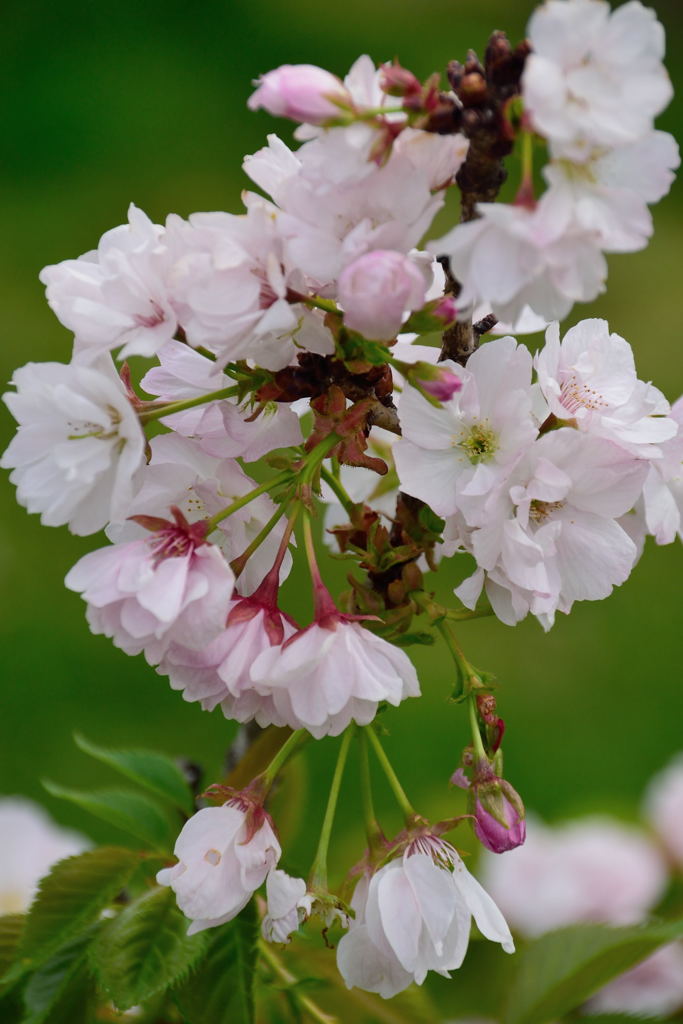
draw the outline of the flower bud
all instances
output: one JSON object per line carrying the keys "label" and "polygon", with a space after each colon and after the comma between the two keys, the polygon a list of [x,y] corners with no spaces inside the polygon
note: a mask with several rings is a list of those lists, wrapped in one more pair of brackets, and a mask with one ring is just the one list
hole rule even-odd
{"label": "flower bud", "polygon": [[462,387],[462,382],[460,378],[446,367],[434,366],[424,362],[418,362],[411,367],[406,375],[409,382],[427,395],[439,402],[445,402],[452,398]]}
{"label": "flower bud", "polygon": [[474,831],[483,845],[493,853],[503,853],[524,843],[526,836],[525,809],[519,794],[507,781],[497,774],[502,771],[502,754],[499,750],[492,761],[485,757],[477,757],[471,748],[466,748],[460,765],[451,778],[451,783],[469,791],[470,812],[474,819]]}
{"label": "flower bud", "polygon": [[526,825],[522,801],[512,786],[503,779],[496,780],[474,787],[474,829],[478,838],[487,849],[495,853],[503,853],[524,843],[526,836]]}
{"label": "flower bud", "polygon": [[420,310],[412,315],[403,327],[404,330],[421,334],[437,331],[442,331],[456,320],[457,310],[455,299],[448,294],[428,303]]}
{"label": "flower bud", "polygon": [[252,110],[263,108],[275,116],[286,117],[296,121],[317,125],[338,118],[344,109],[350,110],[354,107],[351,96],[339,78],[316,66],[303,64],[299,65],[283,65],[265,74],[255,83],[258,87],[248,100],[248,107]]}
{"label": "flower bud", "polygon": [[338,299],[344,311],[344,319],[346,326],[371,340],[386,341],[392,340],[400,330],[407,311],[418,309],[423,305],[432,274],[423,269],[409,257],[393,250],[375,250],[362,255],[347,266],[338,277]]}
{"label": "flower bud", "polygon": [[411,97],[422,93],[422,85],[414,74],[397,63],[387,63],[381,67],[381,88],[389,95],[399,97]]}

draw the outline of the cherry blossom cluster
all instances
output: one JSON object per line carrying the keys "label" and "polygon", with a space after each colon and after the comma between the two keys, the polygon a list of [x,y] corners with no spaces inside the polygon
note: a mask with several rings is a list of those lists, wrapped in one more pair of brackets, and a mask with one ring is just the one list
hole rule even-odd
{"label": "cherry blossom cluster", "polygon": [[[606,0],[547,0],[534,13],[527,28],[531,51],[524,66],[517,115],[527,133],[522,183],[512,204],[479,203],[477,220],[460,224],[429,248],[449,256],[453,272],[462,285],[461,303],[487,303],[499,319],[515,323],[528,307],[546,320],[563,319],[576,301],[590,301],[604,290],[607,271],[604,253],[628,253],[645,248],[654,228],[648,206],[667,194],[680,161],[677,143],[670,134],[654,129],[653,120],[671,100],[672,88],[664,66],[664,31],[654,12],[635,0],[630,0],[612,12]],[[544,141],[548,157],[541,171],[546,188],[537,201],[534,194],[533,137]]]}
{"label": "cherry blossom cluster", "polygon": [[561,337],[557,322],[548,328],[545,344],[533,361],[528,349],[510,337],[493,340],[471,355],[466,368],[443,362],[462,384],[455,395],[435,409],[414,388],[405,389],[399,404],[403,436],[393,447],[401,489],[426,501],[446,522],[445,535],[475,557],[478,569],[455,591],[467,606],[474,608],[483,587],[499,619],[512,625],[531,611],[548,629],[557,610],[569,612],[574,601],[602,599],[628,577],[649,531],[661,542],[671,542],[680,528],[680,469],[683,446],[680,430],[683,400],[672,409],[660,391],[637,378],[631,347],[602,320],[584,320]]}
{"label": "cherry blossom cluster", "polygon": [[[109,543],[85,555],[68,573],[65,585],[83,596],[89,628],[131,655],[140,654],[187,699],[236,721],[293,731],[245,789],[217,784],[177,838],[176,864],[160,871],[158,881],[173,888],[194,932],[230,921],[266,882],[265,940],[283,942],[310,916],[346,929],[336,955],[344,981],[389,998],[432,970],[446,974],[463,963],[473,917],[482,935],[513,951],[506,921],[445,836],[460,819],[429,823],[410,806],[372,725],[379,711],[420,695],[420,683],[405,646],[441,635],[454,659],[454,699],[469,708],[472,739],[451,781],[465,790],[476,836],[489,851],[505,854],[525,841],[524,803],[503,775],[502,731],[490,678],[467,660],[454,631],[461,621],[492,612],[510,626],[531,612],[546,629],[576,601],[601,599],[626,580],[650,533],[662,544],[683,533],[683,407],[638,378],[630,345],[602,320],[588,319],[565,331],[556,321],[602,289],[605,252],[641,249],[652,231],[647,205],[665,195],[678,162],[676,143],[652,124],[669,99],[661,25],[637,0],[611,13],[604,0],[549,0],[531,17],[529,40],[515,48],[494,32],[483,60],[449,65],[450,90],[442,91],[438,74],[422,82],[397,63],[380,66],[361,56],[344,80],[312,65],[283,66],[261,77],[248,105],[298,122],[295,149],[275,135],[242,165],[259,192],[245,192],[243,213],[205,212],[156,224],[132,205],[126,223],[104,234],[96,250],[42,270],[49,304],[74,337],[71,362],[30,363],[16,371],[6,402],[19,427],[2,460],[27,511],[83,537],[104,529]],[[282,850],[265,804],[276,775],[304,739],[343,735],[313,870],[307,882],[278,868]],[[362,758],[371,744],[405,817],[405,830],[388,840],[374,820],[365,773],[367,847],[349,904],[329,891],[325,858],[349,742],[357,733]],[[315,533],[323,517],[326,539],[354,563],[349,592],[333,599],[318,563]],[[306,562],[314,600],[311,622],[296,623],[279,594],[295,558]],[[462,219],[442,240],[423,241],[452,187],[460,191]],[[513,204],[493,203],[506,175],[502,160],[517,147],[523,171]],[[453,574],[454,608],[437,605],[427,573]],[[541,141],[547,146],[546,193],[534,199],[532,156]],[[512,335],[548,327],[536,356]],[[125,360],[131,355],[154,360],[138,382]],[[459,566],[477,563],[463,583]]]}

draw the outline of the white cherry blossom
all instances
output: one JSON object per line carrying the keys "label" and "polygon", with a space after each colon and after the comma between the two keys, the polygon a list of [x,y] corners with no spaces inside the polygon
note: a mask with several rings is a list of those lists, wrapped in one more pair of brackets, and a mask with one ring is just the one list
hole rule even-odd
{"label": "white cherry blossom", "polygon": [[535,129],[549,140],[553,154],[581,160],[596,146],[613,146],[636,141],[651,129],[653,118],[664,109],[672,95],[671,84],[662,63],[664,52],[664,31],[654,11],[633,0],[612,11],[605,0],[547,0],[533,14],[528,27],[532,52],[526,63],[522,82],[524,103]]}
{"label": "white cherry blossom", "polygon": [[529,350],[507,337],[491,341],[476,351],[464,368],[448,360],[440,363],[462,382],[461,389],[437,409],[415,388],[405,388],[398,404],[403,436],[394,445],[393,452],[401,487],[407,493],[423,499],[441,516],[448,516],[460,508],[473,526],[478,522],[487,496],[508,472],[518,457],[530,446],[537,434],[539,425],[533,416],[532,365]]}
{"label": "white cherry blossom", "polygon": [[661,453],[658,445],[671,439],[677,432],[677,424],[669,415],[670,405],[658,389],[638,379],[631,345],[617,334],[610,332],[606,320],[588,319],[571,328],[560,342],[560,332],[558,323],[551,324],[546,333],[546,343],[535,359],[540,385],[551,412],[560,419],[573,421],[579,429],[612,441],[633,454],[646,458],[659,457]]}
{"label": "white cherry blossom", "polygon": [[[337,965],[348,988],[359,987],[390,999],[414,981],[421,985],[431,969],[449,978],[449,972],[461,966],[468,947],[472,915],[484,936],[501,944],[506,952],[515,952],[512,938],[502,915],[491,898],[468,871],[453,848],[440,842],[441,860],[435,861],[429,853],[409,848],[403,856],[390,861],[369,878],[363,877],[357,885],[351,905],[356,916],[338,945]],[[447,860],[442,854],[446,848],[448,852]]]}
{"label": "white cherry blossom", "polygon": [[333,350],[332,338],[317,313],[287,301],[288,290],[292,285],[308,290],[301,274],[289,274],[283,264],[284,257],[280,226],[269,204],[252,196],[246,214],[238,216],[225,213],[194,213],[187,222],[172,214],[167,221],[167,243],[174,259],[169,274],[169,285],[179,320],[191,345],[209,347],[222,365],[230,361],[252,358],[273,371],[285,367],[293,358],[298,347],[330,354]]}
{"label": "white cherry blossom", "polygon": [[[261,411],[238,405],[236,399],[222,399],[163,417],[164,424],[181,435],[196,439],[204,452],[219,458],[243,458],[246,462],[255,461],[279,447],[297,446],[303,441],[299,419],[289,406],[283,403],[268,403]],[[172,339],[158,353],[159,365],[151,368],[142,379],[141,386],[147,392],[169,402],[193,399],[234,386],[234,380],[226,375],[217,364],[185,344]]]}
{"label": "white cherry blossom", "polygon": [[532,612],[547,630],[553,624],[555,611],[569,612],[575,600],[601,600],[628,577],[637,557],[636,545],[617,520],[633,507],[642,489],[647,466],[608,441],[591,437],[569,427],[547,433],[533,444],[505,484],[492,497],[487,506],[488,520],[475,530],[460,529],[459,538],[465,549],[472,551],[480,568],[455,591],[467,607],[474,607],[484,584],[497,616],[510,625]]}
{"label": "white cherry blossom", "polygon": [[168,254],[163,228],[153,224],[143,212],[131,204],[128,214],[128,224],[110,230],[103,235],[97,249],[76,259],[45,267],[39,277],[46,286],[48,302],[61,322],[75,334],[75,354],[79,360],[90,361],[103,351],[121,347],[120,357],[136,354],[150,357],[175,334],[177,322],[167,285]]}
{"label": "white cherry blossom", "polygon": [[590,301],[603,291],[607,272],[606,262],[601,250],[599,230],[583,227],[576,218],[573,200],[567,189],[549,188],[534,207],[498,203],[478,203],[478,219],[456,225],[448,234],[428,245],[429,250],[438,255],[448,255],[453,273],[464,289],[458,299],[461,308],[486,302],[500,321],[515,323],[528,308],[548,321],[565,318],[576,301]]}
{"label": "white cherry blossom", "polygon": [[50,526],[69,525],[71,532],[80,535],[94,533],[113,519],[126,515],[144,459],[145,438],[137,416],[109,357],[105,355],[92,365],[49,363],[30,363],[14,372],[13,381],[17,389],[2,396],[19,425],[16,435],[3,455],[0,465],[13,470],[10,479],[17,487],[17,500],[32,513],[41,513],[41,523]]}
{"label": "white cherry blossom", "polygon": [[239,797],[222,806],[202,808],[187,821],[177,839],[174,852],[179,861],[175,866],[163,869],[157,873],[157,883],[173,888],[179,907],[191,921],[188,936],[233,919],[240,912],[280,858],[281,849],[268,815],[260,809],[249,808]]}

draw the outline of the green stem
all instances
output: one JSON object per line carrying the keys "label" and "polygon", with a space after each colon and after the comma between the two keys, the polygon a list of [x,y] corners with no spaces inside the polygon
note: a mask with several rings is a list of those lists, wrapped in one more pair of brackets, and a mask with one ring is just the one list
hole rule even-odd
{"label": "green stem", "polygon": [[410,803],[390,762],[372,726],[368,726],[363,729],[373,746],[375,753],[400,808],[406,819],[411,820],[416,817],[416,812]]}
{"label": "green stem", "polygon": [[265,540],[286,512],[288,505],[288,499],[284,498],[272,516],[250,543],[241,555],[231,561],[230,565],[236,577],[240,575],[249,559]]}
{"label": "green stem", "polygon": [[169,403],[144,411],[139,414],[140,423],[144,425],[149,422],[158,419],[207,403],[236,396],[239,391],[238,386],[230,386],[190,399]]}
{"label": "green stem", "polygon": [[288,991],[297,1004],[318,1024],[337,1024],[337,1018],[327,1014],[312,1000],[300,991],[298,984],[299,979],[287,969],[267,942],[260,940],[259,945],[260,955],[279,979],[288,987]]}
{"label": "green stem", "polygon": [[212,532],[221,521],[240,509],[270,489],[288,481],[291,477],[291,471],[288,469],[265,482],[259,485],[251,491],[237,499],[221,511],[208,520],[208,535]]}
{"label": "green stem", "polygon": [[334,493],[349,516],[352,516],[356,505],[350,497],[340,481],[328,470],[324,467],[321,467],[321,477],[328,485]]}
{"label": "green stem", "polygon": [[313,478],[320,467],[324,459],[328,456],[330,451],[343,439],[333,431],[330,434],[317,444],[313,450],[305,456],[299,479],[302,485],[310,484]]}
{"label": "green stem", "polygon": [[353,728],[347,728],[343,735],[338,755],[316,853],[311,872],[311,889],[327,890],[327,859],[330,840],[339,794],[342,779],[353,732]]}
{"label": "green stem", "polygon": [[293,731],[274,756],[262,774],[261,779],[264,784],[266,791],[271,787],[276,777],[286,762],[303,742],[307,740],[310,734],[304,728]]}
{"label": "green stem", "polygon": [[468,702],[469,706],[469,715],[474,749],[477,760],[483,759],[488,760],[483,744],[480,731],[476,706],[476,701],[474,697],[470,697]]}
{"label": "green stem", "polygon": [[366,835],[371,853],[375,851],[381,844],[383,835],[376,816],[373,799],[367,735],[365,729],[359,729],[358,734],[360,749],[360,770],[361,798]]}

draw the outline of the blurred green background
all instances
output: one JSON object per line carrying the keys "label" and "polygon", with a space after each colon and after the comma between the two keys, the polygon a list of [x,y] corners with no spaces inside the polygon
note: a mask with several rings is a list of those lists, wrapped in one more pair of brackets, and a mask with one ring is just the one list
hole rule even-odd
{"label": "blurred green background", "polygon": [[[312,62],[343,75],[358,54],[367,51],[377,62],[396,56],[422,77],[483,44],[494,27],[521,38],[532,4],[516,0],[353,0],[323,5],[308,0],[186,3],[179,0],[123,0],[113,5],[73,0],[57,5],[31,1],[5,9],[0,50],[4,86],[0,91],[0,224],[1,379],[8,382],[14,367],[30,360],[69,360],[70,338],[48,309],[37,276],[42,266],[91,249],[105,230],[123,221],[131,199],[159,222],[169,211],[240,210],[241,157],[262,145],[267,131],[291,136],[290,125],[245,110],[251,79],[280,63]],[[471,659],[500,678],[499,706],[508,726],[505,745],[507,773],[530,807],[549,820],[597,807],[632,816],[646,781],[683,743],[681,729],[680,614],[681,549],[648,547],[629,581],[605,602],[580,604],[546,636],[534,620],[512,630],[493,620],[463,625],[460,640]],[[127,657],[87,631],[81,599],[63,589],[63,574],[82,554],[102,541],[44,528],[15,504],[13,488],[3,483],[0,493],[0,664],[3,676],[0,727],[0,792],[26,794],[43,802],[60,821],[88,830],[96,840],[122,837],[44,794],[39,779],[48,777],[70,786],[113,782],[108,772],[75,750],[70,736],[75,729],[105,746],[152,746],[201,762],[214,779],[235,726],[184,702],[141,660]],[[572,320],[599,314],[634,345],[641,377],[654,380],[673,401],[683,390],[681,347],[681,275],[683,195],[679,187],[654,210],[657,232],[647,252],[611,258],[608,294],[592,305],[575,308]],[[466,738],[465,714],[448,702],[451,670],[445,650],[438,646],[416,652],[425,697],[384,717],[390,732],[386,745],[415,804],[427,815],[450,816],[459,804],[447,784]],[[289,848],[288,868],[305,871],[317,830],[338,740],[315,744],[288,802],[303,826]],[[362,848],[352,769],[334,855],[340,871],[358,859]],[[683,75],[683,12],[679,0],[657,0],[652,4],[668,31],[669,67],[676,86]],[[287,586],[288,598],[303,617],[308,607],[307,580],[295,574]],[[658,123],[682,138],[683,102],[679,98]],[[380,783],[379,803],[388,829],[399,826],[390,799]],[[328,560],[329,576],[341,586],[346,567]],[[1,424],[3,448],[14,427],[3,406]]]}

